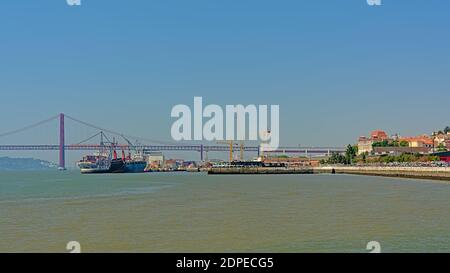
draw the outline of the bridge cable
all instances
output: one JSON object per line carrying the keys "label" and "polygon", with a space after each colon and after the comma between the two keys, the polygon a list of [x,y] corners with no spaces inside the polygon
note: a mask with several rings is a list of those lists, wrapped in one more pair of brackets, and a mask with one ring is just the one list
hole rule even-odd
{"label": "bridge cable", "polygon": [[54,120],[58,118],[59,116],[60,115],[55,115],[57,116],[54,116],[42,121],[29,125],[22,128],[7,132],[0,134],[0,137],[3,137],[11,135],[25,131],[39,126]]}
{"label": "bridge cable", "polygon": [[165,145],[176,145],[176,144],[172,142],[168,142],[160,141],[149,139],[144,138],[130,135],[123,134],[115,131],[99,127],[90,123],[86,122],[80,120],[67,115],[64,116],[71,120],[89,127],[102,131],[107,132],[111,134],[123,137],[124,136],[134,139],[138,140],[142,140],[147,142],[160,144]]}
{"label": "bridge cable", "polygon": [[95,135],[91,136],[88,138],[84,140],[79,142],[76,144],[74,145],[79,145],[88,141],[96,137],[101,134],[103,133],[101,132],[97,133]]}

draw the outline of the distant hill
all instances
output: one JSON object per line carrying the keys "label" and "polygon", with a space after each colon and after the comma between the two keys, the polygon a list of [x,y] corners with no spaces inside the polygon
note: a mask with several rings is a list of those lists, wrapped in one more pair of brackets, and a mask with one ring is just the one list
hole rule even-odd
{"label": "distant hill", "polygon": [[4,171],[5,170],[43,170],[56,169],[57,165],[51,162],[46,161],[32,158],[16,158],[4,157],[0,157],[0,170]]}

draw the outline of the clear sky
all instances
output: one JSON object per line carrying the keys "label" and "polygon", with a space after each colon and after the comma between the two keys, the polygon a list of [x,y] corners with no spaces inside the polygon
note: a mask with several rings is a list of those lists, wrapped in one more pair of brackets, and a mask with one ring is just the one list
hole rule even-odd
{"label": "clear sky", "polygon": [[[189,0],[83,0],[80,7],[69,7],[64,0],[4,0],[0,8],[0,133],[38,121],[61,112],[112,129],[153,139],[170,140],[170,109],[177,104],[193,104],[193,96],[203,96],[206,104],[279,104],[281,109],[281,141],[283,145],[326,146],[341,146],[355,141],[357,137],[377,128],[405,135],[427,133],[450,124],[450,34],[450,2],[439,0],[384,0],[381,7],[369,7],[364,0]],[[56,122],[52,128],[0,140],[0,144],[57,142]],[[79,130],[71,129],[69,142],[84,136]],[[56,153],[49,158],[56,160]]]}

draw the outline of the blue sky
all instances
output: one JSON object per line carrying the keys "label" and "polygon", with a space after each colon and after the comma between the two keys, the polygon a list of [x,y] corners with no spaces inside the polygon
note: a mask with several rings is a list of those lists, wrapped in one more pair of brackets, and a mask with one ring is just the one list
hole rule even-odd
{"label": "blue sky", "polygon": [[[62,112],[107,128],[153,139],[170,139],[170,109],[177,104],[193,104],[193,96],[204,96],[205,103],[226,104],[279,104],[281,109],[281,142],[285,145],[329,146],[344,145],[376,128],[406,135],[425,133],[449,125],[450,41],[448,33],[450,26],[450,2],[438,0],[383,0],[382,7],[369,7],[364,0],[329,1],[323,0],[270,0],[169,0],[83,0],[81,7],[69,7],[64,0],[3,0],[0,12],[0,117],[0,132],[11,130]],[[0,140],[0,142],[37,143],[56,141],[56,125],[47,129]],[[72,136],[83,137],[81,130],[73,129]]]}

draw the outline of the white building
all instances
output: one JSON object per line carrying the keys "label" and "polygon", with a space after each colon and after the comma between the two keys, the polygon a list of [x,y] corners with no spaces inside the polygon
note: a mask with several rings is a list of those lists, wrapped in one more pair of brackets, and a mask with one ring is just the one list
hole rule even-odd
{"label": "white building", "polygon": [[159,152],[151,152],[147,154],[148,158],[148,160],[147,161],[149,165],[154,164],[160,164],[158,165],[162,166],[165,160],[163,153]]}

